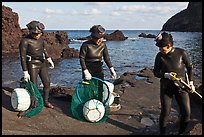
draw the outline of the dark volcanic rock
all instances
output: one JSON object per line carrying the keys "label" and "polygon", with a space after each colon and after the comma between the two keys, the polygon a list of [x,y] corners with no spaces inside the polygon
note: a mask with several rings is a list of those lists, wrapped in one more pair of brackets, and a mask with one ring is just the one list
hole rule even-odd
{"label": "dark volcanic rock", "polygon": [[187,32],[202,32],[202,2],[189,2],[188,8],[184,10],[171,17],[163,26],[162,29],[162,31],[170,31]]}
{"label": "dark volcanic rock", "polygon": [[[120,76],[120,83],[114,85],[114,92],[120,94],[119,101],[118,101],[121,106],[120,111],[110,112],[107,121],[99,123],[93,124],[89,122],[78,120],[72,115],[72,96],[75,91],[75,87],[63,87],[55,86],[50,89],[50,101],[55,105],[55,109],[43,108],[41,113],[33,117],[23,117],[20,119],[16,118],[18,113],[13,108],[11,102],[11,94],[14,88],[13,83],[3,82],[2,83],[2,135],[37,135],[41,134],[46,135],[81,135],[85,134],[108,135],[159,135],[159,118],[161,109],[159,87],[160,89],[159,79],[154,77],[153,76],[152,68],[145,68],[138,72],[126,72]],[[192,99],[191,102],[191,119],[184,135],[202,135],[202,105],[196,105]],[[167,125],[167,135],[174,135],[178,134],[179,124],[179,109],[174,97],[173,97],[171,112],[168,118]],[[148,83],[146,79],[135,79],[135,75],[139,74],[148,77],[154,83]],[[17,73],[8,73],[8,77],[12,77]],[[59,70],[59,67],[55,68]],[[142,120],[146,119],[145,122]]]}
{"label": "dark volcanic rock", "polygon": [[142,33],[138,35],[138,37],[151,38],[156,38],[156,35],[152,34],[148,34]]}
{"label": "dark volcanic rock", "polygon": [[118,30],[114,31],[113,33],[109,34],[105,37],[106,40],[111,41],[123,41],[127,39],[129,37],[125,37],[122,31]]}
{"label": "dark volcanic rock", "polygon": [[[62,51],[65,49],[69,49],[68,46],[68,36],[67,32],[59,31],[55,32],[53,32],[51,33],[45,32],[42,37],[45,39],[46,43],[46,48],[49,55],[54,59],[58,59],[62,57]],[[76,50],[75,52],[77,52]]]}
{"label": "dark volcanic rock", "polygon": [[[106,35],[105,38],[107,41],[123,41],[127,39],[129,37],[125,37],[122,31],[118,30],[114,31],[113,33],[109,34]],[[87,36],[87,37],[78,38],[77,40],[90,40],[91,38],[91,36]]]}
{"label": "dark volcanic rock", "polygon": [[62,53],[62,58],[66,58],[79,57],[79,52],[75,52],[77,51],[73,48],[65,48],[64,50],[63,48],[61,55]]}
{"label": "dark volcanic rock", "polygon": [[2,6],[2,52],[4,53],[17,52],[18,50],[18,46],[20,41],[18,40],[20,39],[22,34],[20,26],[18,22],[18,14],[12,11],[12,9],[8,7],[4,6]]}

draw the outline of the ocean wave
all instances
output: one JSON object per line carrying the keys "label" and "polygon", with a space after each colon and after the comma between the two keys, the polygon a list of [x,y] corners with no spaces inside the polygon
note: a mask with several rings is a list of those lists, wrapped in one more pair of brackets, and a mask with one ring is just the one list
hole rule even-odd
{"label": "ocean wave", "polygon": [[129,40],[139,40],[141,38],[137,37],[128,37]]}
{"label": "ocean wave", "polygon": [[83,40],[73,39],[69,39],[69,42],[72,43],[82,43],[88,40]]}
{"label": "ocean wave", "polygon": [[[75,39],[69,39],[69,43],[82,43],[88,40],[85,39],[83,40]],[[107,40],[104,39],[103,41],[105,42]]]}

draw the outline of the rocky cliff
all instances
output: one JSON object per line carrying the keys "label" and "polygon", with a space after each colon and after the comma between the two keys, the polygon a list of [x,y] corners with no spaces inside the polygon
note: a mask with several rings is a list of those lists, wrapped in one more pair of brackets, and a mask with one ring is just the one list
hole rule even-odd
{"label": "rocky cliff", "polygon": [[[2,6],[2,53],[15,53],[19,52],[19,49],[18,48],[21,38],[27,34],[28,33],[28,29],[25,28],[21,29],[18,20],[19,18],[17,13],[13,12],[11,8],[4,6]],[[56,32],[45,32],[42,37],[45,39],[46,43],[46,48],[48,52],[49,55],[54,59],[58,59],[64,57],[62,58],[78,57],[78,51],[72,48],[69,48],[68,45],[68,33],[63,31],[58,31]],[[63,52],[67,51],[66,52],[66,53]]]}
{"label": "rocky cliff", "polygon": [[186,32],[202,32],[202,2],[189,2],[188,7],[184,10],[171,17],[163,26],[162,29],[162,31],[169,31]]}
{"label": "rocky cliff", "polygon": [[17,52],[18,50],[18,45],[20,41],[19,41],[22,35],[21,29],[19,24],[18,21],[18,14],[12,11],[12,9],[8,7],[2,6],[2,52],[6,53]]}

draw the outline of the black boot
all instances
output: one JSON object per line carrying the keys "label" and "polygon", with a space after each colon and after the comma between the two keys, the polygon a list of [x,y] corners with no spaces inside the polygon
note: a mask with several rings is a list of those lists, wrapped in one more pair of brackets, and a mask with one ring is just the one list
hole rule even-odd
{"label": "black boot", "polygon": [[160,135],[165,135],[166,131],[166,127],[160,127]]}
{"label": "black boot", "polygon": [[182,122],[180,125],[179,131],[179,135],[185,134],[184,133],[187,127],[188,123],[189,122]]}

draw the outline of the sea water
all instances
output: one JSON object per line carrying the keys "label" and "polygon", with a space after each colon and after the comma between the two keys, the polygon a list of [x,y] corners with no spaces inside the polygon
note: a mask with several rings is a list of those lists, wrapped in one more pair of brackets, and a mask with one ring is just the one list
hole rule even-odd
{"label": "sea water", "polygon": [[[155,42],[153,38],[146,38],[138,37],[139,34],[143,33],[148,34],[152,34],[156,35],[161,31],[157,30],[121,30],[128,39],[121,41],[105,41],[108,49],[111,61],[113,65],[118,76],[119,76],[126,72],[135,72],[140,70],[146,67],[151,68],[153,67],[156,55],[159,51],[158,47],[155,46]],[[202,79],[202,33],[194,32],[170,32],[173,36],[174,42],[174,47],[179,47],[185,49],[188,53],[194,65],[195,71],[195,77]],[[73,58],[69,59],[61,59],[55,63],[55,69],[49,69],[49,73],[51,82],[56,85],[63,86],[76,86],[79,81],[80,81],[82,76],[81,67],[79,62],[79,58]],[[20,64],[20,58],[11,59],[7,58],[7,59],[2,58],[2,82],[14,81],[20,79],[20,75],[22,75],[22,70]],[[88,30],[62,30],[68,32],[69,44],[67,45],[71,48],[78,50],[84,41],[76,40],[79,38],[85,37],[91,34]],[[104,67],[105,79],[109,80],[111,77],[109,70],[106,64],[104,62],[103,67]],[[108,35],[116,30],[107,30]],[[48,32],[54,32],[59,30],[48,30]]]}

